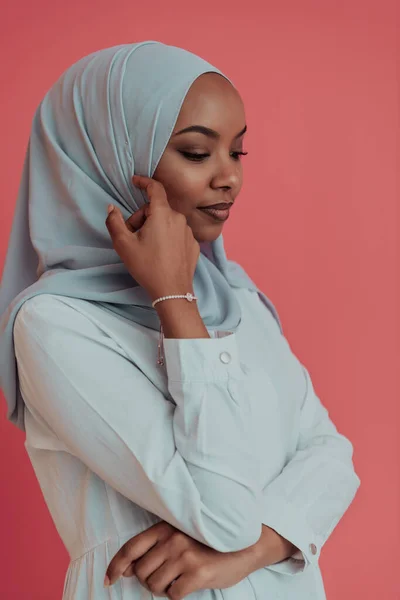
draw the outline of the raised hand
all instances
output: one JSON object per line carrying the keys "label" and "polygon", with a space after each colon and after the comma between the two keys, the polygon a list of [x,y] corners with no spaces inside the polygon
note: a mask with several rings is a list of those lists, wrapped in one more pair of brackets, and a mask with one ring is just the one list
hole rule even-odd
{"label": "raised hand", "polygon": [[161,296],[172,294],[185,294],[192,289],[194,273],[200,252],[200,247],[187,223],[185,216],[170,207],[164,187],[159,181],[143,176],[134,176],[133,183],[146,191],[150,202],[141,208],[125,222],[120,210],[116,207],[107,215],[106,223],[114,248],[132,276],[149,294],[153,300]]}

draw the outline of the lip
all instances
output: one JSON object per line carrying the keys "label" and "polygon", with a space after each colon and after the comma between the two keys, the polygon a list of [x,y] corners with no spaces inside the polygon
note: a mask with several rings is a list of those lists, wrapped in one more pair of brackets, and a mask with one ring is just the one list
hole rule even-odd
{"label": "lip", "polygon": [[214,220],[222,222],[228,219],[230,212],[230,208],[224,209],[223,210],[206,207],[198,207],[199,210]]}
{"label": "lip", "polygon": [[214,205],[209,205],[198,207],[201,208],[214,209],[219,210],[223,210],[230,209],[233,203],[234,202],[229,202],[231,203],[218,203]]}

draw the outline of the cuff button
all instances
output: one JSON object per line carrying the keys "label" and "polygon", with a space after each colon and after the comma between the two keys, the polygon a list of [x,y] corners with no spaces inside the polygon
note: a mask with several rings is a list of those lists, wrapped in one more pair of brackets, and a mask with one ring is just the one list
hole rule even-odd
{"label": "cuff button", "polygon": [[228,364],[231,360],[231,355],[227,352],[222,352],[219,357],[222,363]]}
{"label": "cuff button", "polygon": [[315,555],[317,553],[317,549],[316,545],[312,543],[309,547],[310,547],[311,553]]}

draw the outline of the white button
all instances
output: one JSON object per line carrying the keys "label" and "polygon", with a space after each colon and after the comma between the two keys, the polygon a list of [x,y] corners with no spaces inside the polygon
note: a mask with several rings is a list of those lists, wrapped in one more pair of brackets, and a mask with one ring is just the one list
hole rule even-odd
{"label": "white button", "polygon": [[313,544],[309,544],[311,545],[309,546],[312,553],[313,554],[315,555],[317,553],[317,549],[316,545],[312,543]]}
{"label": "white button", "polygon": [[231,360],[231,355],[227,352],[222,352],[220,355],[220,360],[224,363],[226,364],[230,362]]}

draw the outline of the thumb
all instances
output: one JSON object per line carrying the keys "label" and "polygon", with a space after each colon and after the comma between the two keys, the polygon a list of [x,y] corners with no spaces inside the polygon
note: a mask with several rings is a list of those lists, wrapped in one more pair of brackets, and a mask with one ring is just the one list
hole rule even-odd
{"label": "thumb", "polygon": [[121,237],[129,233],[129,231],[126,225],[122,214],[119,208],[112,204],[108,204],[108,215],[105,222],[110,235],[113,240],[117,235]]}

